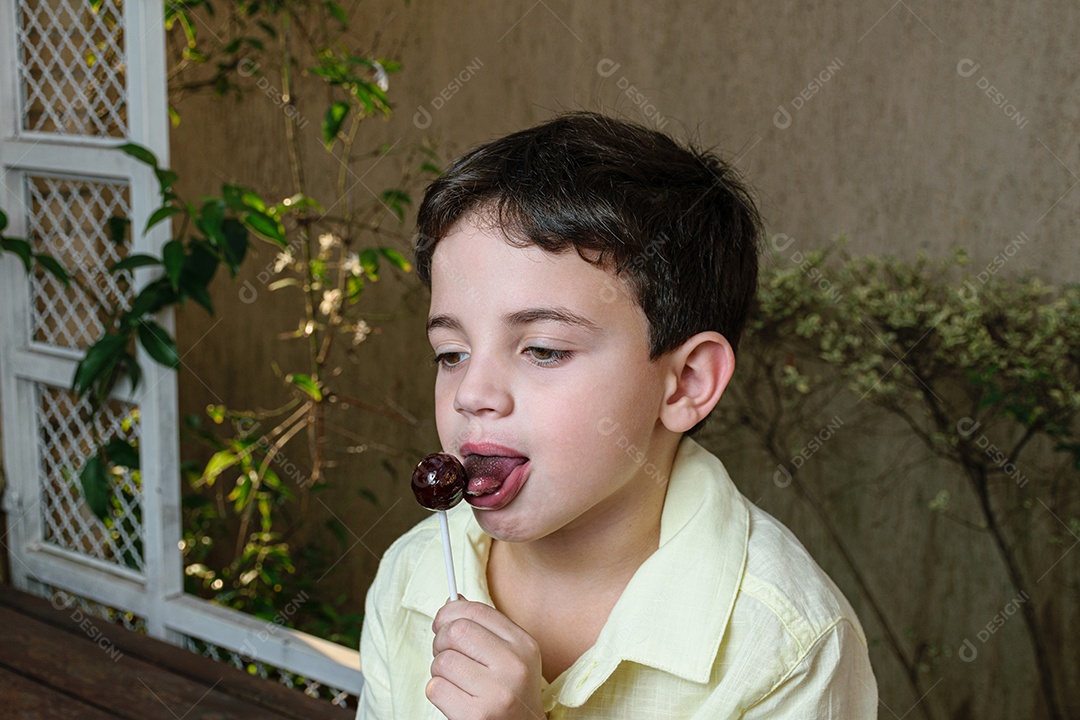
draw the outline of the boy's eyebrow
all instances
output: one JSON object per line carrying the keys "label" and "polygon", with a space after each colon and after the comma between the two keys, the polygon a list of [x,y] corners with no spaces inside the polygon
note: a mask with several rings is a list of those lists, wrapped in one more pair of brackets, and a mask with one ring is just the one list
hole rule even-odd
{"label": "boy's eyebrow", "polygon": [[592,321],[565,308],[553,307],[542,307],[523,310],[507,315],[505,320],[511,325],[523,325],[535,322],[556,322],[572,326],[577,326],[592,331],[597,331],[601,328]]}
{"label": "boy's eyebrow", "polygon": [[462,329],[460,323],[457,319],[449,315],[442,314],[431,316],[427,322],[427,332],[430,333],[434,329],[439,328],[443,328],[460,331]]}
{"label": "boy's eyebrow", "polygon": [[[577,326],[594,332],[600,330],[600,326],[588,319],[565,308],[551,307],[529,308],[505,316],[506,322],[511,325],[524,325],[536,322],[556,322],[572,326]],[[439,314],[430,317],[427,322],[427,333],[437,328],[443,328],[460,331],[462,327],[460,322],[455,317],[444,314]]]}

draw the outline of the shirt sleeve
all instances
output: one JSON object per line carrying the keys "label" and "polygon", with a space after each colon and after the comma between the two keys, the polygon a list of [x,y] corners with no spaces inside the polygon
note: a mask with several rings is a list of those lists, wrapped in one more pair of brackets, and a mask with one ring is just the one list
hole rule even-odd
{"label": "shirt sleeve", "polygon": [[878,696],[876,683],[870,663],[866,645],[850,622],[842,620],[823,634],[807,651],[791,672],[740,717],[744,720],[873,720],[877,717]]}
{"label": "shirt sleeve", "polygon": [[364,681],[359,698],[356,720],[390,720],[393,716],[385,628],[382,616],[378,609],[376,581],[369,590],[365,604],[365,612],[360,643],[360,662]]}

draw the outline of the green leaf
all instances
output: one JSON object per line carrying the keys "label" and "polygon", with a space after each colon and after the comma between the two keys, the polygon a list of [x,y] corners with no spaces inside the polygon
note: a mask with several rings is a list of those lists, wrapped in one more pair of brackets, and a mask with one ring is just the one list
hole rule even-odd
{"label": "green leaf", "polygon": [[404,272],[410,272],[412,269],[411,263],[398,251],[392,248],[386,247],[381,247],[377,250],[392,263],[397,267]]}
{"label": "green leaf", "polygon": [[0,209],[0,232],[1,234],[8,224],[8,219],[6,214]]}
{"label": "green leaf", "polygon": [[373,249],[368,248],[363,250],[359,254],[359,260],[360,264],[363,269],[366,276],[373,281],[378,281],[379,266],[378,253]]}
{"label": "green leaf", "polygon": [[233,218],[226,218],[222,224],[222,230],[225,238],[224,249],[227,262],[233,278],[235,277],[246,255],[249,246],[248,231],[241,222]]}
{"label": "green leaf", "polygon": [[240,212],[247,209],[243,201],[243,194],[245,189],[239,186],[226,184],[222,186],[222,197],[226,205],[233,210]]}
{"label": "green leaf", "polygon": [[114,273],[126,270],[131,270],[135,268],[160,264],[161,262],[158,258],[145,254],[132,254],[110,266],[109,271]]}
{"label": "green leaf", "polygon": [[118,149],[130,156],[156,169],[158,165],[157,157],[148,149],[140,145],[133,143],[126,143],[119,146]]}
{"label": "green leaf", "polygon": [[145,232],[149,231],[153,227],[168,218],[183,213],[183,210],[173,205],[164,205],[153,212],[149,218],[146,225]]}
{"label": "green leaf", "polygon": [[249,473],[242,473],[239,477],[233,491],[228,495],[227,499],[234,501],[234,510],[238,512],[244,509],[248,503],[252,486],[252,481]]}
{"label": "green leaf", "polygon": [[60,263],[52,257],[48,255],[35,253],[33,256],[44,268],[61,282],[67,288],[70,284],[70,276]]}
{"label": "green leaf", "polygon": [[191,276],[187,286],[198,284],[207,287],[212,280],[220,263],[219,258],[205,242],[199,241],[194,241],[190,245],[185,264],[185,275]]}
{"label": "green leaf", "polygon": [[185,250],[182,241],[175,239],[166,243],[163,248],[163,255],[162,262],[165,268],[166,275],[174,291],[178,291],[180,287],[180,277],[185,261]]}
{"label": "green leaf", "polygon": [[172,195],[171,190],[179,178],[177,174],[171,170],[159,168],[155,170],[155,174],[159,182],[160,190],[162,196],[167,197]]}
{"label": "green leaf", "polygon": [[323,139],[327,149],[331,148],[344,121],[349,112],[350,108],[348,103],[337,101],[332,104],[328,109],[322,121],[322,131]]}
{"label": "green leaf", "polygon": [[203,472],[202,477],[208,485],[212,485],[218,476],[225,470],[237,464],[240,460],[235,453],[230,449],[226,449],[218,452],[213,455],[208,462]]}
{"label": "green leaf", "polygon": [[138,337],[141,344],[151,357],[160,364],[170,368],[176,368],[180,361],[175,342],[166,330],[152,320],[142,320],[138,325]]}
{"label": "green leaf", "polygon": [[85,502],[94,515],[103,520],[108,516],[108,507],[110,495],[110,482],[105,466],[97,454],[87,460],[80,473],[80,481]]}
{"label": "green leaf", "polygon": [[250,229],[257,234],[265,238],[274,242],[284,248],[287,246],[283,229],[278,221],[273,219],[264,213],[252,210],[244,215],[242,219],[243,223]]}
{"label": "green leaf", "polygon": [[210,199],[203,204],[197,224],[213,246],[221,248],[225,240],[221,226],[224,218],[225,206],[223,201],[216,199]]}
{"label": "green leaf", "polygon": [[128,229],[131,223],[129,219],[117,216],[110,216],[107,221],[108,230],[110,239],[115,245],[120,246],[124,245],[127,241]]}
{"label": "green leaf", "polygon": [[344,10],[340,4],[331,0],[324,0],[324,5],[328,13],[343,25],[347,25],[347,17]]}
{"label": "green leaf", "polygon": [[78,395],[82,395],[94,385],[97,381],[106,379],[123,355],[129,337],[124,334],[106,334],[90,347],[77,366],[73,383],[73,389]]}
{"label": "green leaf", "polygon": [[120,438],[114,438],[102,448],[109,463],[118,466],[136,470],[140,469],[140,461],[138,449],[130,443]]}
{"label": "green leaf", "polygon": [[388,209],[396,215],[400,220],[404,221],[405,215],[405,206],[412,203],[411,197],[405,192],[395,188],[391,188],[383,192],[380,199]]}
{"label": "green leaf", "polygon": [[322,391],[317,381],[307,374],[290,374],[285,377],[287,382],[295,386],[300,389],[318,402],[323,399]]}
{"label": "green leaf", "polygon": [[32,262],[32,253],[30,244],[25,240],[18,238],[0,238],[0,249],[11,252],[18,256],[22,261],[27,273],[31,272]]}
{"label": "green leaf", "polygon": [[191,274],[185,270],[181,275],[180,282],[181,289],[185,294],[208,311],[212,316],[214,312],[212,299],[205,285],[200,284],[192,278]]}
{"label": "green leaf", "polygon": [[443,174],[441,169],[436,165],[429,161],[423,161],[420,166],[420,171],[427,172],[437,177],[441,176]]}
{"label": "green leaf", "polygon": [[359,299],[364,287],[364,282],[362,276],[349,275],[346,280],[347,297],[350,304],[355,304]]}
{"label": "green leaf", "polygon": [[137,389],[142,377],[142,371],[140,366],[134,356],[129,353],[125,352],[121,360],[125,372],[130,380],[131,388],[131,393]]}
{"label": "green leaf", "polygon": [[263,212],[267,212],[267,207],[264,200],[256,193],[252,190],[247,188],[241,188],[241,199],[243,204],[248,208]]}
{"label": "green leaf", "polygon": [[124,315],[125,323],[132,324],[139,321],[144,315],[155,313],[167,305],[178,300],[178,294],[174,292],[166,278],[159,278],[143,288],[133,301],[131,307]]}

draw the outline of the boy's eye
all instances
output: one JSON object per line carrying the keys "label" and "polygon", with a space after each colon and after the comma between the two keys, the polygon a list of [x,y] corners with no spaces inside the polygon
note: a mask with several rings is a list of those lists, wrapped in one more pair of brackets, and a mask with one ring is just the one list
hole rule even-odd
{"label": "boy's eye", "polygon": [[445,369],[449,369],[458,365],[468,357],[468,353],[458,352],[444,352],[435,354],[433,360],[433,364]]}
{"label": "boy's eye", "polygon": [[532,346],[525,348],[524,352],[528,355],[533,363],[540,366],[551,366],[556,365],[566,360],[571,355],[571,351],[560,350],[549,348]]}

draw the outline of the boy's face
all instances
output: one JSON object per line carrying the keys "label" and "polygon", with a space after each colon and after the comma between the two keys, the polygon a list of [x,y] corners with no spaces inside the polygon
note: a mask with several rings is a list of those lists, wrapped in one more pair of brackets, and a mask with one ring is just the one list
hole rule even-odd
{"label": "boy's face", "polygon": [[655,462],[672,444],[672,435],[658,420],[666,382],[666,356],[650,362],[646,317],[623,284],[608,271],[583,261],[574,250],[556,256],[531,245],[520,249],[507,243],[497,229],[481,229],[468,216],[438,243],[433,254],[429,338],[439,363],[435,394],[437,425],[443,448],[463,458],[473,480],[471,488],[488,494],[466,498],[477,508],[478,523],[495,539],[530,542],[561,530],[583,529],[630,520],[643,503],[664,497],[667,466]]}

